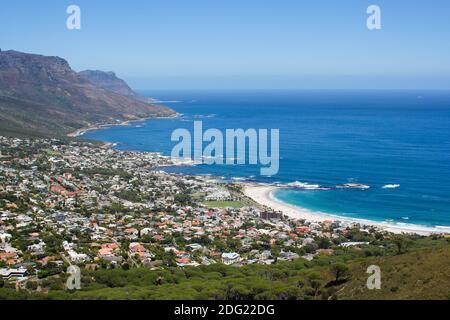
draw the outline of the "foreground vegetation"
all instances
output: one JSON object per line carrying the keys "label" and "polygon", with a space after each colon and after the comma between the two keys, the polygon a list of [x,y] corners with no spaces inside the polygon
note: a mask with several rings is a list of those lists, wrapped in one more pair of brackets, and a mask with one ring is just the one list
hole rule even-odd
{"label": "foreground vegetation", "polygon": [[[227,300],[262,299],[387,299],[450,299],[450,242],[443,238],[419,238],[410,241],[407,252],[402,252],[393,240],[392,250],[377,250],[376,246],[342,249],[331,255],[321,254],[312,261],[301,259],[289,262],[281,262],[271,265],[251,265],[239,268],[217,264],[208,266],[151,270],[142,268],[102,270],[82,270],[82,287],[81,291],[69,292],[63,288],[67,278],[59,276],[44,279],[44,283],[50,290],[45,293],[36,291],[32,284],[27,289],[15,290],[11,285],[4,282],[0,283],[0,299],[223,299]],[[382,290],[369,290],[366,286],[368,275],[366,271],[369,265],[378,265],[382,272]]]}

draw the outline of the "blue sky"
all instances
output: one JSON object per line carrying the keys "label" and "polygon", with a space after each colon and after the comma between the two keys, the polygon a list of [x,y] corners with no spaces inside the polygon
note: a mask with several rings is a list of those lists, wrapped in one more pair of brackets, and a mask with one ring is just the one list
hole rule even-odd
{"label": "blue sky", "polygon": [[[0,48],[60,56],[68,60],[75,70],[92,69],[113,70],[137,89],[298,89],[405,88],[450,89],[450,0],[348,0],[344,1],[328,0],[226,0],[144,0],[121,1],[91,0],[27,0],[3,0],[0,12]],[[66,29],[66,7],[71,4],[80,5],[82,14],[82,31],[70,31]],[[382,8],[382,31],[369,31],[366,27],[366,8],[373,3]]]}

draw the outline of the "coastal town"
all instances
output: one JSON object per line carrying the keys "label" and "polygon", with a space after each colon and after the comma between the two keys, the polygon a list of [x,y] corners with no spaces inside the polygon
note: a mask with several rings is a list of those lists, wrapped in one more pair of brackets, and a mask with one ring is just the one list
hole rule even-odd
{"label": "coastal town", "polygon": [[354,223],[328,220],[312,221],[291,218],[255,202],[243,192],[244,184],[202,176],[191,176],[167,173],[163,169],[174,164],[170,159],[157,153],[126,152],[113,149],[111,145],[78,140],[37,139],[0,137],[0,284],[44,292],[51,290],[46,284],[46,279],[63,277],[69,266],[74,265],[86,270],[146,268],[152,270],[222,264],[238,267],[254,264],[268,265],[297,259],[312,260],[318,255],[330,255],[350,247],[363,247],[374,241],[391,238],[392,234],[379,229]]}

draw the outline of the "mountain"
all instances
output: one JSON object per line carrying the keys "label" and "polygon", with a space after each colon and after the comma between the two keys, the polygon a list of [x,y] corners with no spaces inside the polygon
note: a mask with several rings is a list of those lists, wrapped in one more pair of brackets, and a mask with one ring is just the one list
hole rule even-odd
{"label": "mountain", "polygon": [[125,96],[132,97],[136,97],[138,96],[128,85],[125,81],[117,77],[115,73],[111,71],[107,72],[96,70],[87,70],[79,72],[80,76],[98,86],[102,88]]}
{"label": "mountain", "polygon": [[156,101],[152,99],[140,96],[140,95],[133,91],[125,81],[117,77],[115,73],[111,71],[108,72],[96,70],[87,70],[79,72],[80,76],[89,81],[95,85],[100,87],[106,90],[113,92],[149,103],[153,103]]}
{"label": "mountain", "polygon": [[[126,83],[114,76],[116,80],[90,81],[70,68],[67,61],[61,58],[30,54],[14,51],[0,51],[0,131],[9,133],[56,134],[66,134],[80,128],[96,124],[115,123],[122,121],[161,116],[169,116],[176,113],[172,110],[163,106],[158,106],[138,99]],[[109,78],[113,79],[112,73]]]}

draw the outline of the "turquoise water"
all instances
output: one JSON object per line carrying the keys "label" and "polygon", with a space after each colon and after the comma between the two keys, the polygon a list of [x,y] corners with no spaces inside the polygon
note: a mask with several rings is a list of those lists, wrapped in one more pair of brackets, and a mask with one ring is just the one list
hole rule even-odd
{"label": "turquoise water", "polygon": [[[117,143],[117,148],[123,150],[160,151],[168,155],[175,144],[170,139],[173,130],[179,128],[193,129],[193,121],[202,119],[205,129],[212,128],[224,129],[231,128],[280,128],[280,172],[274,177],[260,177],[259,166],[203,166],[173,168],[169,171],[193,174],[208,174],[227,177],[240,177],[256,181],[287,184],[297,182],[321,185],[321,190],[305,190],[300,187],[277,191],[276,197],[285,202],[318,211],[355,218],[434,226],[450,226],[450,93],[425,91],[381,92],[347,92],[313,91],[305,92],[277,91],[197,92],[151,92],[150,96],[161,100],[184,115],[177,119],[162,119],[145,121],[126,127],[113,127],[109,129],[87,133],[85,137]],[[369,189],[348,189],[336,187],[348,183],[365,184]]]}

